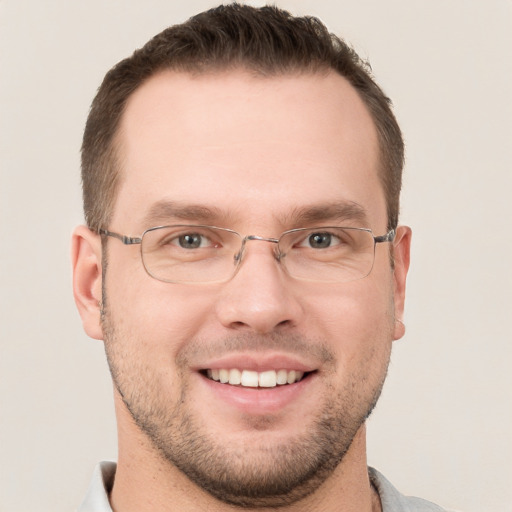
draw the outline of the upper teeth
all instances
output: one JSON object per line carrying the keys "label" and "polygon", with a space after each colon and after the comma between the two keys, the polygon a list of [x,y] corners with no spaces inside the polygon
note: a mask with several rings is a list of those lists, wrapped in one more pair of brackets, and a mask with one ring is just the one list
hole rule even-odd
{"label": "upper teeth", "polygon": [[260,372],[247,370],[229,369],[207,369],[207,376],[213,380],[234,385],[239,385],[247,387],[274,387],[277,385],[291,384],[302,379],[304,372],[296,370],[289,370],[282,369],[277,371],[271,370]]}

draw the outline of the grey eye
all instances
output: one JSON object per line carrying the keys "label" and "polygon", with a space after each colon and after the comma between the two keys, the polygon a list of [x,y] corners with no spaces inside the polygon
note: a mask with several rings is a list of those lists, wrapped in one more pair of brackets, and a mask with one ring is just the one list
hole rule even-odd
{"label": "grey eye", "polygon": [[179,246],[185,249],[195,249],[201,247],[203,243],[203,236],[199,234],[195,233],[192,233],[179,236],[178,239]]}
{"label": "grey eye", "polygon": [[327,248],[332,245],[332,241],[333,235],[329,233],[312,233],[308,238],[308,240],[310,247],[318,249]]}

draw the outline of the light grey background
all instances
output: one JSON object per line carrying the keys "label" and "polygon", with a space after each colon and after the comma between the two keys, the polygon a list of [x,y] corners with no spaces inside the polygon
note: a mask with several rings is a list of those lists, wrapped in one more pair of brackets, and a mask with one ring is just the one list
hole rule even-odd
{"label": "light grey background", "polygon": [[[381,401],[369,424],[369,462],[383,472],[402,492],[419,495],[466,512],[511,511],[512,410],[512,338],[509,325],[512,314],[512,231],[510,198],[512,194],[512,3],[508,0],[363,1],[359,0],[277,1],[294,12],[318,15],[334,31],[346,37],[373,66],[374,73],[393,100],[408,143],[402,221],[414,227],[413,250],[406,311],[407,335],[395,346],[389,378]],[[0,511],[71,511],[80,503],[96,461],[116,457],[116,440],[110,381],[101,343],[85,337],[72,299],[69,240],[73,226],[82,222],[79,174],[79,147],[89,104],[106,70],[162,29],[214,4],[210,1],[173,2],[168,0],[122,1],[0,0],[0,163],[1,167],[0,316]]]}

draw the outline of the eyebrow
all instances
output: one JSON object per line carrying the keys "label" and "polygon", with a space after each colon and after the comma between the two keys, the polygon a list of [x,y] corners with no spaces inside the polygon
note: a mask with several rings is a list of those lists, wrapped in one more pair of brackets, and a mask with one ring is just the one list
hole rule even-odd
{"label": "eyebrow", "polygon": [[[349,201],[339,201],[322,204],[311,205],[294,208],[283,216],[278,216],[284,226],[300,227],[317,223],[349,221],[360,224],[356,227],[367,227],[368,223],[367,210],[357,202]],[[143,220],[145,226],[154,226],[176,221],[181,221],[214,225],[218,223],[228,223],[238,216],[229,211],[224,211],[216,207],[197,204],[182,203],[168,200],[161,200],[152,205]]]}
{"label": "eyebrow", "polygon": [[310,224],[334,221],[339,222],[349,221],[361,224],[357,227],[366,227],[368,223],[368,216],[367,211],[361,204],[351,201],[340,201],[335,202],[298,208],[294,210],[287,216],[297,224]]}
{"label": "eyebrow", "polygon": [[143,219],[144,225],[155,225],[159,223],[168,223],[169,221],[180,220],[197,223],[211,223],[227,216],[221,210],[215,207],[208,207],[204,205],[183,203],[166,200],[162,200],[153,204]]}

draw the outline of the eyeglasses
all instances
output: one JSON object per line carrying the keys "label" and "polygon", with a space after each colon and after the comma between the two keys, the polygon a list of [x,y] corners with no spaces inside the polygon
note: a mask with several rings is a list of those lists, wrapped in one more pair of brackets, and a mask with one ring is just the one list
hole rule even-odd
{"label": "eyeglasses", "polygon": [[366,277],[371,271],[374,263],[376,243],[393,242],[395,235],[394,229],[381,236],[374,236],[370,229],[347,227],[320,227],[286,230],[278,239],[252,235],[244,236],[230,229],[203,225],[173,225],[153,227],[143,232],[142,237],[130,237],[103,229],[98,230],[99,234],[119,239],[125,245],[140,244],[143,265],[147,273],[155,279],[170,283],[211,283],[228,281],[234,276],[240,267],[248,240],[275,243],[274,257],[291,277],[303,280],[319,282],[348,282]]}

